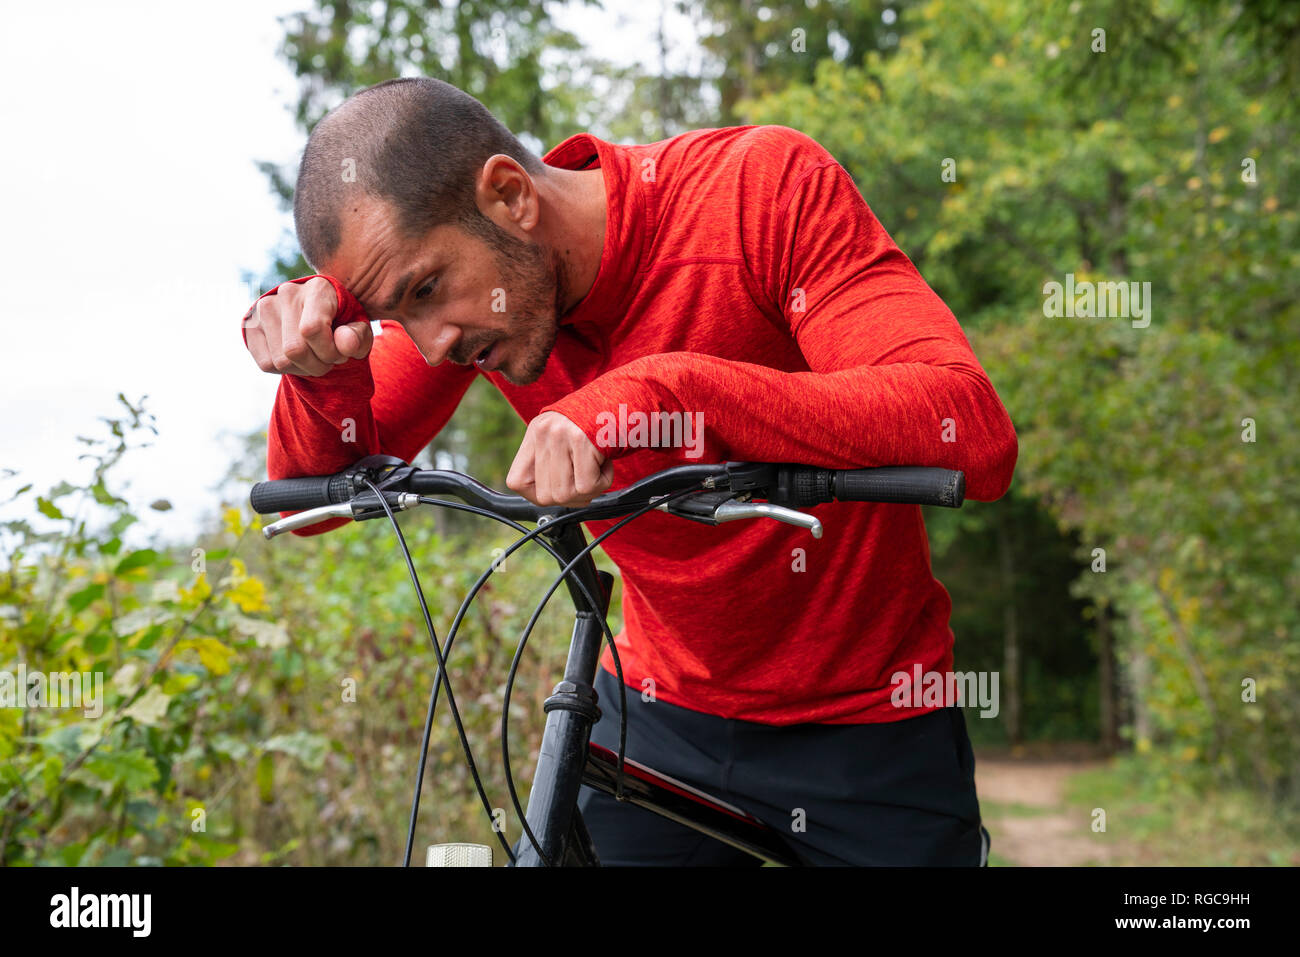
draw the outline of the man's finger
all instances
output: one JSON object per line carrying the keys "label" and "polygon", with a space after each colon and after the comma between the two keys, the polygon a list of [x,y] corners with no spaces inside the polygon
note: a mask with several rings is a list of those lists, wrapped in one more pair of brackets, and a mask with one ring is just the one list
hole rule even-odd
{"label": "man's finger", "polygon": [[611,460],[604,460],[593,454],[591,447],[587,446],[578,450],[573,472],[575,501],[581,504],[587,504],[611,486],[613,474],[613,464]]}
{"label": "man's finger", "polygon": [[536,502],[540,505],[546,506],[562,504],[564,500],[563,491],[563,476],[569,466],[567,454],[562,458],[555,455],[553,444],[545,441],[537,443],[534,452],[534,469]]}
{"label": "man's finger", "polygon": [[533,490],[535,483],[535,469],[532,450],[533,446],[532,431],[527,431],[508,472],[506,483],[508,488],[536,503]]}
{"label": "man's finger", "polygon": [[265,335],[260,327],[250,326],[247,331],[246,344],[249,351],[261,371],[273,374],[277,371],[272,363]]}
{"label": "man's finger", "polygon": [[373,343],[373,332],[369,322],[354,322],[339,327],[333,331],[333,343],[340,355],[340,361],[349,358],[364,358],[369,352]]}
{"label": "man's finger", "polygon": [[335,334],[331,328],[333,318],[314,306],[304,312],[299,324],[299,330],[315,357],[327,365],[331,365],[346,361],[347,356],[343,355],[337,347]]}
{"label": "man's finger", "polygon": [[287,371],[295,374],[311,376],[322,376],[332,367],[332,363],[325,362],[316,355],[307,341],[298,331],[291,329],[289,334],[284,337],[281,347],[285,356],[291,364]]}

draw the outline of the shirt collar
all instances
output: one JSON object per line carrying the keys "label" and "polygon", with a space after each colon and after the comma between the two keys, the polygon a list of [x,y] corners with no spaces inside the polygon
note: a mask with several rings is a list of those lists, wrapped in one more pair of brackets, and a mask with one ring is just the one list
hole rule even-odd
{"label": "shirt collar", "polygon": [[634,279],[640,269],[647,233],[646,224],[648,201],[643,184],[635,174],[631,148],[606,142],[588,133],[581,133],[564,140],[542,158],[546,164],[565,169],[603,169],[606,194],[606,231],[600,264],[593,285],[584,298],[558,320],[561,325],[573,325],[576,331],[610,330],[619,323],[635,293]]}

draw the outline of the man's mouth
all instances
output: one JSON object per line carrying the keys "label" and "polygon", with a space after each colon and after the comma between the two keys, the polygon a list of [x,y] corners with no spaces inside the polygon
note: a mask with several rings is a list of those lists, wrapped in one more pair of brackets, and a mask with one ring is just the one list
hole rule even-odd
{"label": "man's mouth", "polygon": [[481,371],[488,372],[495,370],[500,360],[500,356],[502,340],[497,340],[480,351],[473,361]]}

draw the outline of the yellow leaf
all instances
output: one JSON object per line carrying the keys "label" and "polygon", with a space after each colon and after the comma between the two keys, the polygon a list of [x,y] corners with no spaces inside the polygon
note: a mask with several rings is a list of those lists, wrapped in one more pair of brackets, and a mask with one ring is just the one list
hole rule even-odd
{"label": "yellow leaf", "polygon": [[1224,126],[1219,126],[1209,132],[1208,137],[1208,141],[1213,144],[1221,141],[1227,137],[1230,131],[1228,127]]}
{"label": "yellow leaf", "polygon": [[197,578],[192,588],[183,588],[179,589],[183,605],[191,607],[199,604],[212,595],[211,587],[206,578],[206,573],[200,573]]}
{"label": "yellow leaf", "polygon": [[177,646],[178,650],[188,648],[196,651],[204,667],[214,676],[224,675],[230,671],[230,659],[235,655],[235,651],[214,637],[206,636],[182,640]]}
{"label": "yellow leaf", "polygon": [[254,576],[246,579],[227,593],[230,600],[242,611],[247,613],[263,610],[268,607],[265,598],[266,592],[263,583]]}

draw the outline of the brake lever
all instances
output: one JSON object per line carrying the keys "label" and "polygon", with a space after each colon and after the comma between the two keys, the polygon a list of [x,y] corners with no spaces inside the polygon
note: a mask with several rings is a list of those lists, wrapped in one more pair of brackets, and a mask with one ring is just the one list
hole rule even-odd
{"label": "brake lever", "polygon": [[[268,540],[281,534],[309,526],[329,519],[340,518],[361,521],[386,514],[373,493],[368,491],[364,494],[346,502],[306,510],[264,526],[261,533]],[[404,510],[419,504],[419,495],[412,493],[386,493],[389,504],[394,511]]]}
{"label": "brake lever", "polygon": [[809,530],[814,538],[819,539],[823,536],[823,525],[817,517],[791,508],[764,502],[740,501],[728,501],[718,506],[714,513],[717,523],[752,518],[769,518]]}
{"label": "brake lever", "polygon": [[660,505],[658,509],[683,518],[713,526],[726,522],[752,518],[768,518],[809,530],[814,538],[821,539],[824,527],[817,517],[787,507],[766,502],[746,501],[748,494],[731,491],[723,491],[698,494]]}

